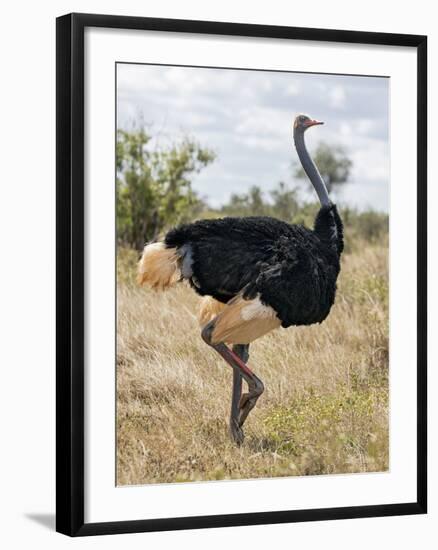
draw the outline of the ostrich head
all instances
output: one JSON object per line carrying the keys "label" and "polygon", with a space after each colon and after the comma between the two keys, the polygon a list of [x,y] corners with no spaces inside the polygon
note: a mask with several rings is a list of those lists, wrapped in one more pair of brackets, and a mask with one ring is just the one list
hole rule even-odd
{"label": "ostrich head", "polygon": [[312,119],[308,116],[303,114],[298,114],[300,115],[297,115],[294,121],[293,127],[295,131],[299,131],[301,130],[303,132],[312,126],[325,124],[323,122]]}

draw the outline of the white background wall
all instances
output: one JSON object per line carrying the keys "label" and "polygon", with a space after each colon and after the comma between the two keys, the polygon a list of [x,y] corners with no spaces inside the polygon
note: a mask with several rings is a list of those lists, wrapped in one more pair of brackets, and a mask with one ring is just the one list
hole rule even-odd
{"label": "white background wall", "polygon": [[[438,232],[438,217],[432,209],[437,200],[438,171],[433,153],[438,147],[436,134],[438,85],[438,35],[432,2],[422,0],[403,4],[396,0],[356,2],[342,0],[301,2],[230,1],[162,0],[158,2],[61,0],[48,5],[17,0],[3,5],[1,18],[0,127],[1,174],[0,197],[1,278],[0,291],[1,338],[0,359],[0,541],[4,548],[36,547],[61,549],[73,546],[87,548],[143,548],[246,548],[258,549],[276,545],[298,548],[350,549],[387,548],[436,548],[438,509],[436,462],[438,457],[437,435],[438,404],[433,397],[437,387],[438,373],[433,367],[437,359],[436,328],[437,291],[431,288],[430,295],[430,437],[430,512],[428,516],[371,519],[168,533],[128,535],[71,540],[54,532],[55,340],[55,17],[70,11],[195,19],[424,34],[429,34],[430,160],[430,242]],[[430,280],[438,280],[438,259],[430,245]],[[397,182],[393,182],[393,192],[397,192]]]}

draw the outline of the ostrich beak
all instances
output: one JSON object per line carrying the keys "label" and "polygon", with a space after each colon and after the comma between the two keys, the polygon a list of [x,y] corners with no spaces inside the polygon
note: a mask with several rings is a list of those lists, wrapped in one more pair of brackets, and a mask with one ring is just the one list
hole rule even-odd
{"label": "ostrich beak", "polygon": [[324,124],[324,122],[316,120],[309,120],[305,125],[306,127],[310,127],[316,125],[320,125]]}

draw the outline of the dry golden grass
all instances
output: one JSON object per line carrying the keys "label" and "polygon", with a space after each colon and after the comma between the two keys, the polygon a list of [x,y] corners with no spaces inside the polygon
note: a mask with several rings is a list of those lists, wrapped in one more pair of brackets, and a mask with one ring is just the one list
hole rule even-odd
{"label": "dry golden grass", "polygon": [[118,327],[117,481],[119,485],[203,480],[378,471],[388,469],[388,299],[387,242],[377,245],[357,243],[350,254],[344,255],[336,303],[328,319],[322,325],[277,330],[251,345],[249,364],[265,383],[266,390],[245,424],[245,442],[239,449],[229,441],[228,422],[232,380],[231,368],[202,341],[196,317],[198,298],[191,289],[183,285],[162,294],[137,288],[133,280],[137,254],[128,250],[119,250]]}

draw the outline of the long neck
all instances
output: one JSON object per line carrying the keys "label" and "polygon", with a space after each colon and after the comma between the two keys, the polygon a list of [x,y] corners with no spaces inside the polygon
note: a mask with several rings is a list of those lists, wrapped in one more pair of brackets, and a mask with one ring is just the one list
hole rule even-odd
{"label": "long neck", "polygon": [[303,168],[309,178],[317,193],[319,199],[322,206],[330,206],[331,204],[325,184],[315,164],[311,158],[307,150],[304,139],[304,132],[299,129],[294,129],[294,138],[295,146]]}

